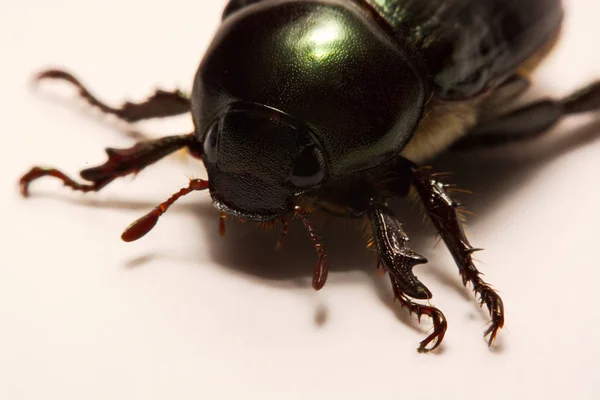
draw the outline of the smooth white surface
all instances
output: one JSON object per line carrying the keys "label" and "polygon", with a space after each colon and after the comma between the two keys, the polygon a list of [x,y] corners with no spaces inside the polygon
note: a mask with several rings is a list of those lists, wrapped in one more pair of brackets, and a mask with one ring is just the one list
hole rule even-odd
{"label": "smooth white surface", "polygon": [[[598,257],[600,213],[600,125],[590,116],[571,120],[536,142],[506,149],[446,157],[437,164],[440,170],[454,170],[461,187],[476,191],[466,202],[478,216],[470,218],[468,233],[474,245],[488,249],[478,255],[482,270],[504,297],[508,321],[493,352],[488,349],[481,338],[488,316],[477,308],[469,290],[463,289],[451,258],[441,244],[434,248],[433,230],[420,224],[420,215],[401,214],[416,249],[431,261],[415,270],[449,320],[449,329],[440,354],[420,355],[414,350],[431,325],[426,319],[420,326],[397,306],[392,306],[387,279],[377,280],[371,257],[362,248],[360,232],[335,225],[324,230],[332,271],[326,289],[315,294],[310,287],[310,275],[316,259],[306,234],[297,225],[284,252],[274,253],[275,234],[264,234],[250,227],[232,226],[226,239],[218,238],[216,214],[203,193],[190,196],[172,209],[149,236],[131,245],[120,242],[121,229],[202,172],[198,163],[183,163],[175,156],[132,179],[118,180],[97,195],[74,194],[50,179],[35,183],[31,200],[20,199],[15,181],[33,164],[54,165],[75,176],[81,168],[104,162],[103,147],[128,147],[134,142],[119,132],[123,127],[102,119],[70,99],[74,92],[59,84],[48,83],[36,95],[26,87],[33,74],[44,66],[67,66],[105,100],[141,99],[157,86],[188,88],[198,63],[217,23],[224,1],[117,1],[83,2],[67,0],[17,2],[4,0],[0,6],[0,47],[2,51],[0,106],[2,132],[0,136],[2,235],[0,258],[0,399],[347,399],[410,398],[417,399],[600,398],[600,311],[597,305],[600,277]],[[534,95],[564,94],[600,76],[600,1],[572,0],[569,4],[563,42],[539,73]],[[186,118],[172,122],[143,124],[139,128],[153,135],[186,131],[191,125]]]}

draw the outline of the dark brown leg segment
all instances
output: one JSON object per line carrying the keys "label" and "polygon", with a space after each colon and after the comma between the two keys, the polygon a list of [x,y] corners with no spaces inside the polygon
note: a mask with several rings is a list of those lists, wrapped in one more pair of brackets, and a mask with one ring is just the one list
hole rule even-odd
{"label": "dark brown leg segment", "polygon": [[278,250],[282,249],[284,241],[289,233],[289,224],[286,218],[281,216],[280,220],[281,226],[281,230],[280,235],[276,244],[276,250]]}
{"label": "dark brown leg segment", "polygon": [[539,101],[491,119],[481,123],[453,146],[454,149],[466,149],[498,145],[534,138],[546,132],[566,116],[600,111],[600,81],[591,84],[575,92],[563,99],[548,99]]}
{"label": "dark brown leg segment", "polygon": [[472,247],[467,239],[460,221],[458,209],[460,205],[449,196],[446,191],[447,185],[437,181],[428,168],[414,170],[413,183],[433,223],[452,255],[459,269],[464,284],[471,283],[476,294],[480,296],[481,305],[485,304],[491,316],[491,325],[486,331],[484,335],[489,337],[488,342],[490,346],[494,341],[500,328],[504,326],[504,312],[502,299],[490,286],[480,278],[480,273],[475,266],[471,254],[478,250]]}
{"label": "dark brown leg segment", "polygon": [[[308,233],[317,253],[319,257],[313,276],[313,280],[312,285],[315,290],[319,290],[323,288],[326,282],[328,275],[328,270],[327,259],[325,250],[307,217],[307,212],[300,207],[296,206],[294,210],[296,216],[300,219]],[[287,232],[287,223],[285,226]]]}
{"label": "dark brown leg segment", "polygon": [[[401,288],[402,287],[393,276],[390,274],[391,281],[395,297],[400,303],[402,307],[406,307],[411,314],[415,312],[420,323],[421,315],[427,315],[432,319],[434,327],[433,332],[422,341],[420,343],[418,350],[421,353],[428,352],[436,349],[442,342],[447,329],[447,320],[441,311],[435,307],[423,305],[417,303],[408,298]],[[430,348],[426,347],[435,340],[435,343]]]}
{"label": "dark brown leg segment", "polygon": [[172,205],[180,198],[194,191],[202,191],[208,189],[209,186],[207,181],[200,179],[192,179],[187,187],[182,189],[160,204],[148,213],[131,224],[123,233],[121,237],[123,241],[130,242],[137,240],[144,236],[155,226],[158,221],[159,217],[163,215],[168,209]]}
{"label": "dark brown leg segment", "polygon": [[[430,299],[432,294],[415,276],[412,271],[413,267],[428,262],[425,258],[413,251],[409,246],[409,239],[403,230],[400,223],[389,209],[379,202],[372,201],[368,212],[368,216],[373,235],[373,241],[378,252],[379,263],[389,272],[395,297],[400,301],[402,306],[406,306],[411,313],[416,313],[420,321],[421,315],[426,315],[432,318],[435,330],[424,340],[420,344],[418,352],[427,352],[435,349],[441,344],[447,328],[447,322],[442,312],[435,307],[422,305],[410,300],[409,297],[420,299]],[[435,339],[435,342],[431,348],[426,347]]]}
{"label": "dark brown leg segment", "polygon": [[49,79],[55,79],[68,82],[75,86],[79,91],[80,96],[92,106],[96,107],[103,112],[117,117],[128,122],[135,122],[147,119],[168,117],[183,114],[190,111],[190,103],[188,98],[181,91],[170,92],[161,90],[157,90],[151,97],[144,101],[139,103],[135,103],[127,102],[118,108],[114,108],[107,105],[96,98],[81,82],[68,72],[60,70],[47,70],[40,73],[37,77],[37,82]]}
{"label": "dark brown leg segment", "polygon": [[194,134],[189,134],[166,137],[151,141],[141,142],[128,149],[105,149],[109,159],[102,165],[81,171],[80,176],[89,183],[78,183],[57,169],[51,168],[34,167],[19,180],[22,195],[26,197],[29,195],[29,185],[34,181],[45,176],[49,176],[59,179],[67,186],[76,191],[88,192],[93,191],[98,191],[115,179],[131,174],[136,174],[146,167],[177,150],[187,146],[191,148],[193,154],[197,154],[198,143]]}

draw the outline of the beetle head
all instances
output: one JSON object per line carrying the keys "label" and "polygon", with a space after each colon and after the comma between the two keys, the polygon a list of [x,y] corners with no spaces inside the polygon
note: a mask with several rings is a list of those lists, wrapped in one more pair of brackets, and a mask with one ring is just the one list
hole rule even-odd
{"label": "beetle head", "polygon": [[245,103],[238,103],[229,107],[210,124],[202,139],[203,159],[208,173],[211,196],[215,205],[220,211],[247,219],[263,221],[275,218],[291,210],[294,197],[322,183],[327,175],[326,160],[319,144],[307,128],[283,113],[267,107]]}

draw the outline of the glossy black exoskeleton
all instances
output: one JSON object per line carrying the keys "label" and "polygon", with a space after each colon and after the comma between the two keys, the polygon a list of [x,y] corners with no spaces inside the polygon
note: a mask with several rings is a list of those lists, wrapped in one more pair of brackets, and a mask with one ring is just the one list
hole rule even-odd
{"label": "glossy black exoskeleton", "polygon": [[128,149],[107,149],[108,162],[82,171],[80,176],[89,183],[78,183],[56,169],[35,167],[20,180],[23,195],[27,195],[30,182],[43,176],[53,176],[76,191],[97,191],[116,178],[135,173],[182,147],[204,162],[209,180],[196,180],[130,226],[123,234],[124,241],[137,240],[148,232],[172,203],[189,192],[208,189],[222,221],[228,216],[265,223],[281,223],[285,235],[289,218],[296,216],[306,227],[319,255],[313,287],[321,289],[327,277],[326,253],[307,217],[317,211],[363,220],[370,235],[369,245],[377,250],[379,266],[389,274],[395,297],[413,313],[431,316],[435,330],[420,344],[419,351],[434,350],[442,341],[447,325],[444,315],[435,307],[411,300],[432,298],[430,291],[413,275],[412,267],[427,260],[412,250],[401,225],[387,205],[388,200],[415,192],[455,259],[464,284],[470,283],[491,314],[491,325],[486,332],[491,345],[504,322],[503,301],[481,277],[471,258],[475,249],[469,244],[460,221],[460,205],[450,197],[451,188],[423,163],[451,147],[472,147],[534,137],[567,115],[600,109],[600,83],[595,83],[564,99],[541,101],[505,114],[500,111],[529,87],[528,75],[558,40],[563,14],[560,0],[427,0],[231,0],[224,11],[222,22],[198,70],[190,99],[181,93],[160,91],[143,103],[112,108],[97,100],[75,77],[59,69],[42,72],[38,79],[60,79],[72,82],[89,103],[128,122],[192,112],[195,132],[140,143]]}

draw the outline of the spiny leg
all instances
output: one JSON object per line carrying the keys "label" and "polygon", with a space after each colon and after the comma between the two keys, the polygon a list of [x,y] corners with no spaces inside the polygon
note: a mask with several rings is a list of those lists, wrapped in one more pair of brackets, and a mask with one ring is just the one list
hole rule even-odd
{"label": "spiny leg", "polygon": [[103,164],[99,166],[82,170],[79,175],[90,183],[78,183],[59,170],[52,168],[34,167],[19,180],[21,193],[26,198],[29,194],[29,185],[34,181],[45,176],[49,176],[59,179],[67,186],[76,191],[88,192],[93,191],[98,191],[115,179],[131,174],[136,174],[146,167],[174,152],[186,146],[190,149],[192,154],[199,154],[197,138],[193,134],[170,136],[155,140],[138,143],[131,148],[123,149],[105,149],[109,159]]}
{"label": "spiny leg", "polygon": [[464,284],[471,283],[476,294],[480,296],[481,305],[486,304],[491,317],[491,324],[483,336],[489,336],[488,344],[491,345],[494,341],[500,328],[504,326],[504,311],[502,299],[490,286],[480,278],[480,273],[474,265],[472,254],[480,249],[473,248],[466,237],[460,218],[458,209],[460,205],[449,196],[446,190],[447,186],[439,181],[433,176],[427,167],[413,171],[413,184],[417,191],[430,218],[452,255],[459,269]]}
{"label": "spiny leg", "polygon": [[477,126],[453,146],[454,149],[465,149],[496,145],[533,138],[545,132],[566,116],[595,111],[600,111],[600,81],[591,84],[575,92],[563,99],[556,100],[550,99],[539,101],[508,113],[483,122]]}
{"label": "spiny leg", "polygon": [[[307,218],[308,213],[300,207],[296,206],[294,209],[295,216],[297,216],[303,224],[308,233],[319,256],[318,262],[313,275],[312,285],[315,290],[319,290],[323,288],[326,282],[328,274],[328,269],[326,253],[323,246],[320,242],[318,237],[313,228],[310,222]],[[284,225],[286,234],[287,234],[287,223]]]}
{"label": "spiny leg", "polygon": [[[409,246],[409,239],[403,230],[400,223],[389,209],[380,202],[372,201],[367,214],[372,229],[373,241],[378,252],[379,262],[389,273],[395,297],[402,305],[407,307],[411,313],[415,312],[419,318],[424,314],[432,318],[435,330],[425,339],[421,342],[418,351],[425,352],[433,350],[441,344],[447,328],[447,322],[442,312],[435,307],[422,305],[411,301],[409,297],[420,299],[430,299],[432,294],[415,276],[412,271],[415,265],[426,263],[426,259],[412,250]],[[435,342],[431,348],[426,347],[435,339]]]}
{"label": "spiny leg", "polygon": [[75,86],[79,91],[79,95],[92,106],[96,107],[103,112],[117,117],[128,122],[136,122],[141,120],[174,116],[186,113],[190,111],[190,102],[188,97],[179,90],[172,92],[161,90],[157,90],[153,95],[143,102],[137,103],[126,102],[120,108],[114,108],[107,105],[98,99],[77,79],[71,74],[62,70],[47,70],[40,73],[36,78],[36,82],[48,79],[55,79],[68,82]]}
{"label": "spiny leg", "polygon": [[[447,320],[440,310],[432,306],[428,306],[417,303],[408,298],[401,288],[401,286],[395,278],[391,274],[390,277],[395,298],[399,301],[402,307],[406,307],[409,311],[410,314],[415,313],[420,323],[421,315],[427,315],[433,320],[433,332],[422,341],[420,343],[418,351],[422,353],[435,350],[442,342],[447,329]],[[431,348],[426,347],[435,340],[435,342]]]}
{"label": "spiny leg", "polygon": [[376,202],[372,202],[368,210],[367,214],[372,231],[374,243],[378,252],[380,262],[384,267],[388,271],[393,275],[402,291],[411,297],[419,299],[430,299],[432,296],[431,292],[419,281],[411,270],[417,265],[426,263],[427,259],[417,253],[409,247],[409,238],[403,230],[401,224],[389,209],[381,203]]}

